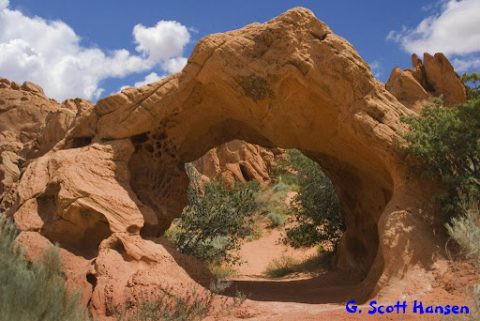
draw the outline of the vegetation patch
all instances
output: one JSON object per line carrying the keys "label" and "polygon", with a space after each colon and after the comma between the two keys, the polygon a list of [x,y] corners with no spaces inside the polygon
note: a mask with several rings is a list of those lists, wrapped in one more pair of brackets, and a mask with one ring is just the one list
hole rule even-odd
{"label": "vegetation patch", "polygon": [[44,253],[42,260],[33,263],[27,262],[21,248],[14,242],[18,233],[13,223],[3,215],[0,219],[0,321],[16,321],[37,320],[60,321],[83,321],[88,320],[87,312],[80,308],[78,294],[69,292],[66,287],[65,280],[61,268],[61,261],[58,249],[54,247],[47,249]]}
{"label": "vegetation patch", "polygon": [[194,256],[200,260],[208,263],[221,262],[235,263],[240,259],[233,253],[240,248],[240,241],[244,233],[246,218],[253,213],[256,207],[255,199],[259,189],[258,182],[254,181],[243,183],[237,182],[232,186],[228,186],[222,181],[215,181],[207,182],[201,188],[197,183],[197,178],[192,175],[190,187],[188,191],[188,203],[174,232],[169,232],[175,239],[176,246],[179,251],[185,254]]}
{"label": "vegetation patch", "polygon": [[128,303],[121,307],[117,308],[116,317],[118,321],[190,321],[201,320],[208,315],[212,308],[213,294],[201,294],[196,291],[189,292],[185,296],[171,295],[165,294],[172,292],[167,290],[164,291],[160,290],[161,294],[157,295],[152,298],[142,298],[137,306],[132,303]]}
{"label": "vegetation patch", "polygon": [[307,157],[297,150],[289,150],[285,161],[279,165],[281,169],[277,169],[280,179],[285,180],[285,177],[295,175],[294,178],[288,178],[287,181],[293,181],[298,187],[298,192],[293,200],[291,208],[295,214],[297,225],[287,229],[286,236],[284,242],[294,247],[308,247],[316,245],[323,241],[330,241],[335,249],[339,241],[345,228],[344,219],[340,211],[339,201],[332,183],[316,162]]}

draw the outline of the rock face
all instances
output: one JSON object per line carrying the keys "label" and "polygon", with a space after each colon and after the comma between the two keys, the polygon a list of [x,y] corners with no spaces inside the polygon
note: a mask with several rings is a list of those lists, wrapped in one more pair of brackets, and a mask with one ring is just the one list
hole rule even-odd
{"label": "rock face", "polygon": [[[110,319],[115,305],[126,299],[135,300],[141,292],[150,290],[153,285],[169,285],[179,291],[197,286],[196,281],[209,279],[195,264],[155,241],[181,212],[185,204],[188,181],[183,165],[197,159],[216,146],[237,139],[269,148],[297,148],[316,161],[326,170],[336,187],[347,226],[337,257],[337,266],[343,270],[362,272],[366,278],[359,286],[359,293],[364,297],[388,293],[394,295],[427,287],[429,282],[424,276],[439,256],[432,225],[432,210],[423,207],[430,201],[432,187],[420,178],[410,174],[403,161],[401,132],[405,130],[401,117],[412,113],[374,79],[368,66],[347,41],[336,35],[307,9],[296,8],[264,24],[253,24],[239,30],[208,36],[199,42],[182,72],[143,87],[128,89],[98,102],[95,107],[77,117],[63,139],[48,152],[29,163],[14,191],[6,213],[14,217],[27,241],[42,238],[49,242],[59,242],[79,263],[72,273],[86,280],[87,301],[101,319]],[[32,92],[27,101],[36,101]]]}
{"label": "rock face", "polygon": [[239,140],[235,140],[230,142],[223,144],[210,150],[199,159],[191,163],[200,174],[207,179],[221,179],[230,184],[236,181],[247,182],[245,181],[256,180],[262,185],[267,185],[270,181],[270,170],[275,162],[275,156],[284,152],[280,149],[268,149]]}
{"label": "rock face", "polygon": [[466,98],[466,89],[463,83],[446,57],[441,53],[437,53],[433,56],[425,52],[423,63],[414,53],[412,56],[413,69],[402,70],[398,67],[394,68],[385,86],[401,103],[412,110],[419,111],[424,104],[432,97],[436,97],[443,96],[444,103],[449,106],[465,102]]}
{"label": "rock face", "polygon": [[6,79],[0,78],[0,196],[1,210],[5,210],[12,205],[10,190],[20,177],[20,170],[28,160],[41,156],[52,149],[54,145],[64,138],[69,128],[73,126],[76,120],[88,110],[93,110],[93,106],[89,102],[79,99],[66,101],[62,105],[46,97],[40,87],[30,82],[19,85]]}

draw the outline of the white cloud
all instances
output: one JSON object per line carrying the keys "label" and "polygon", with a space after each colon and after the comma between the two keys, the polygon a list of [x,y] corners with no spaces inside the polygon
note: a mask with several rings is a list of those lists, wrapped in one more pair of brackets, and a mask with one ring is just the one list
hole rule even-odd
{"label": "white cloud", "polygon": [[133,34],[137,44],[136,50],[142,53],[154,61],[164,61],[177,56],[180,56],[186,43],[190,42],[190,33],[186,27],[175,21],[159,21],[154,27],[148,28],[140,24],[136,25],[133,30]]}
{"label": "white cloud", "polygon": [[139,87],[145,85],[159,80],[165,77],[166,76],[161,76],[154,72],[153,72],[149,74],[148,74],[143,81],[137,82],[133,85],[136,87]]}
{"label": "white cloud", "polygon": [[[397,42],[407,51],[411,53],[416,53],[420,55],[426,52],[433,53],[442,52],[451,58],[456,59],[458,66],[467,70],[475,65],[475,63],[480,57],[470,57],[473,56],[480,56],[480,0],[443,0],[439,2],[440,11],[422,20],[417,27],[411,29],[404,26],[401,31],[392,31],[388,34],[387,39]],[[471,58],[464,60],[467,55]]]}
{"label": "white cloud", "polygon": [[134,26],[133,34],[139,54],[132,54],[124,49],[117,50],[107,53],[100,49],[92,47],[85,47],[81,45],[80,38],[68,25],[61,21],[48,21],[39,17],[27,17],[22,12],[8,8],[9,0],[0,0],[0,75],[19,82],[26,80],[31,80],[43,86],[46,94],[60,100],[67,98],[79,97],[91,99],[97,99],[101,94],[103,90],[98,84],[103,80],[113,77],[123,77],[129,74],[148,71],[158,65],[166,72],[172,72],[177,71],[183,60],[182,53],[185,46],[190,40],[190,35],[186,27],[177,22],[169,21],[160,21],[154,28],[147,28],[141,25]]}
{"label": "white cloud", "polygon": [[459,72],[466,72],[470,70],[480,70],[480,55],[479,57],[465,58],[459,59],[461,58],[455,58],[452,63],[455,69]]}
{"label": "white cloud", "polygon": [[183,57],[176,57],[168,60],[163,63],[162,64],[162,68],[168,72],[173,73],[181,71],[185,66],[187,62],[187,58]]}

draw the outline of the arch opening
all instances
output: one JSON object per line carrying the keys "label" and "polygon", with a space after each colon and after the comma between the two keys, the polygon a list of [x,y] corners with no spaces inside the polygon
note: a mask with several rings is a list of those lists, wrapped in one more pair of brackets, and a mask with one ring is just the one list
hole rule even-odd
{"label": "arch opening", "polygon": [[[345,220],[346,229],[339,243],[332,263],[335,268],[328,273],[314,278],[293,281],[288,286],[294,285],[307,289],[326,289],[333,286],[343,288],[337,296],[328,296],[329,300],[342,300],[358,293],[359,297],[365,294],[358,290],[358,285],[367,275],[377,255],[379,239],[377,228],[378,219],[392,197],[393,183],[388,179],[379,182],[376,178],[364,173],[356,167],[326,153],[304,149],[302,152],[319,165],[331,180],[340,201],[341,212]],[[157,237],[163,235],[175,218],[179,217],[185,205],[189,179],[177,158],[169,157],[168,152],[174,144],[168,140],[168,134],[163,133],[159,135],[154,132],[147,134],[148,138],[135,143],[135,152],[130,161],[132,173],[132,187],[139,199],[148,204],[159,204],[160,213],[168,218],[168,224],[155,224],[155,220],[148,221],[148,217],[145,217],[145,224],[140,233],[145,237]],[[270,150],[288,146],[277,146],[254,130],[240,122],[231,122],[227,121],[213,126],[214,130],[208,131],[210,144],[197,144],[199,154],[204,149],[217,147],[231,141],[231,137],[248,140],[253,143],[261,143]],[[283,297],[271,297],[269,293],[277,293],[281,291],[275,281],[262,284],[261,288],[267,288],[272,292],[265,293],[258,289],[259,284],[252,281],[243,281],[236,284],[237,289],[242,288],[251,294],[253,299],[264,300],[293,300],[303,301],[295,295]],[[230,168],[233,178],[248,181],[245,176],[248,166],[244,163],[239,162],[236,168]],[[210,169],[206,164],[202,164],[207,171],[215,171],[216,162],[210,159]],[[256,178],[260,183],[264,183],[261,173],[257,173]],[[321,295],[308,302],[323,302]],[[138,172],[138,161],[144,163],[142,171]],[[157,147],[152,151],[144,145]],[[255,177],[249,169],[250,180]],[[152,182],[144,178],[147,173]],[[175,170],[165,175],[165,170],[171,170]],[[157,181],[155,177],[162,177],[162,181]],[[205,156],[196,161],[201,163]],[[211,154],[211,149],[203,154]],[[191,161],[191,156],[183,158]],[[354,278],[345,278],[346,274]]]}

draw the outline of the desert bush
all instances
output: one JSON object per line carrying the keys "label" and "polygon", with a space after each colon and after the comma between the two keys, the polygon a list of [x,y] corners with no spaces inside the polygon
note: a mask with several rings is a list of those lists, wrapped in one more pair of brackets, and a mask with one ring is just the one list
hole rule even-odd
{"label": "desert bush", "polygon": [[439,181],[445,187],[445,192],[437,196],[434,200],[438,201],[446,220],[461,212],[461,204],[470,199],[475,200],[480,199],[480,96],[470,93],[471,98],[466,102],[451,108],[444,107],[438,98],[432,105],[423,107],[420,117],[408,117],[403,120],[409,125],[410,129],[404,136],[408,144],[405,149],[410,156],[410,163],[427,176]]}
{"label": "desert bush", "polygon": [[[472,202],[467,206],[465,206],[463,214],[452,218],[450,223],[446,224],[446,227],[449,234],[461,247],[466,257],[472,260],[477,267],[480,268],[480,214],[478,202]],[[467,294],[471,300],[470,306],[472,311],[468,319],[472,321],[480,319],[480,284],[476,284],[473,288],[467,290]]]}
{"label": "desert bush", "polygon": [[478,99],[480,95],[480,73],[470,73],[462,75],[462,79],[467,86],[468,91],[467,92],[468,99]]}
{"label": "desert bush", "polygon": [[270,221],[270,227],[274,228],[282,225],[285,223],[285,219],[284,216],[275,212],[272,212],[268,214],[267,217]]}
{"label": "desert bush", "polygon": [[234,266],[227,264],[223,262],[216,262],[208,265],[210,271],[217,280],[224,280],[234,276],[238,274],[238,273]]}
{"label": "desert bush", "polygon": [[18,232],[13,224],[6,217],[0,217],[0,321],[33,321],[37,320],[60,321],[84,321],[89,319],[79,306],[78,296],[67,291],[64,278],[61,271],[61,261],[58,249],[53,247],[46,250],[41,261],[30,263],[26,261],[20,247],[14,243]]}
{"label": "desert bush", "polygon": [[[439,204],[446,223],[446,228],[449,234],[460,246],[467,257],[473,260],[476,264],[480,266],[480,215],[478,207],[480,196],[480,74],[468,74],[461,77],[465,82],[472,85],[468,91],[468,98],[466,102],[452,107],[444,107],[441,99],[435,99],[431,105],[423,108],[419,117],[410,117],[403,119],[410,127],[410,131],[403,135],[408,144],[405,149],[410,156],[409,161],[422,173],[441,183],[444,188],[444,192],[433,199]],[[471,321],[480,318],[480,285],[476,285],[470,293],[473,301],[474,310],[470,317]],[[470,204],[466,209],[464,204]]]}
{"label": "desert bush", "polygon": [[254,217],[250,217],[247,221],[247,225],[245,229],[244,235],[244,240],[249,241],[257,240],[261,238],[263,234],[263,229],[259,221],[258,220],[258,216],[252,216]]}
{"label": "desert bush", "polygon": [[163,236],[170,242],[174,244],[176,243],[178,236],[182,231],[181,230],[178,225],[179,223],[179,219],[177,222],[175,219],[173,223],[172,221],[172,224],[165,232]]}
{"label": "desert bush", "polygon": [[295,272],[294,268],[298,263],[297,261],[292,258],[288,256],[283,256],[278,259],[275,259],[270,262],[267,267],[265,272],[267,276],[271,277],[272,278],[279,278]]}
{"label": "desert bush", "polygon": [[212,310],[213,294],[201,294],[196,291],[192,291],[183,296],[165,294],[168,292],[162,291],[157,291],[160,293],[152,298],[143,298],[137,306],[130,304],[126,304],[116,309],[116,315],[117,321],[189,321],[202,320]]}
{"label": "desert bush", "polygon": [[317,253],[301,261],[296,260],[288,256],[282,256],[281,258],[272,260],[268,265],[265,274],[272,278],[278,278],[294,273],[306,273],[323,271],[328,270],[331,266],[332,259],[334,253],[330,251],[324,251],[322,247],[318,245],[318,249]]}
{"label": "desert bush", "polygon": [[334,247],[338,244],[345,226],[344,220],[340,210],[339,204],[333,184],[321,169],[317,163],[299,152],[295,150],[290,150],[289,157],[292,165],[295,169],[297,174],[298,193],[293,201],[292,206],[296,214],[297,225],[287,230],[285,242],[295,247],[312,246],[326,240],[331,241]]}
{"label": "desert bush", "polygon": [[195,188],[195,183],[190,186],[188,193],[188,204],[185,208],[178,226],[179,230],[176,237],[176,246],[183,253],[194,256],[203,261],[211,263],[217,261],[234,262],[240,259],[234,255],[233,250],[239,249],[241,236],[244,232],[245,218],[252,213],[256,207],[255,198],[259,188],[258,183],[254,181],[246,183],[237,182],[228,188],[222,181],[212,181],[204,184],[203,189]]}
{"label": "desert bush", "polygon": [[463,215],[453,217],[450,223],[446,224],[446,227],[449,234],[461,247],[467,257],[473,260],[478,267],[480,267],[480,212],[478,207],[478,203],[472,203],[469,206],[465,207]]}

